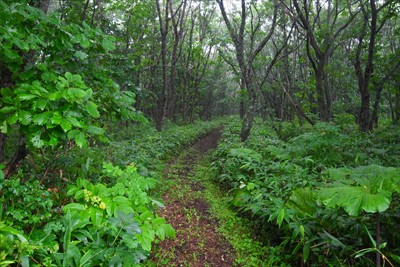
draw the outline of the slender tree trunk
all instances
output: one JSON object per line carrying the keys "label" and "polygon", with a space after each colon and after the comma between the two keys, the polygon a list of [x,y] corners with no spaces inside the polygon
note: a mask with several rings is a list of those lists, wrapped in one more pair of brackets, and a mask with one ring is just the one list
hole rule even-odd
{"label": "slender tree trunk", "polygon": [[163,126],[167,110],[168,104],[167,106],[168,98],[168,78],[167,61],[167,57],[166,36],[164,36],[162,42],[161,55],[163,84],[162,86],[161,97],[159,100],[158,107],[156,123],[156,127],[157,131],[161,131]]}
{"label": "slender tree trunk", "polygon": [[85,3],[82,13],[81,20],[82,22],[85,21],[85,17],[86,19],[87,12],[89,5],[90,0],[87,0]]}
{"label": "slender tree trunk", "polygon": [[251,100],[249,100],[249,105],[247,111],[244,116],[242,126],[240,135],[242,143],[248,139],[252,127],[255,114],[255,107],[254,102],[253,104]]}
{"label": "slender tree trunk", "polygon": [[167,0],[165,7],[165,15],[163,19],[162,12],[161,8],[158,0],[156,1],[157,12],[159,20],[159,29],[161,36],[161,52],[162,74],[162,81],[163,79],[162,86],[161,95],[157,106],[156,127],[157,131],[161,131],[163,126],[168,106],[168,77],[167,54],[167,40],[169,24],[169,7],[168,9],[169,1]]}
{"label": "slender tree trunk", "polygon": [[245,115],[246,106],[245,101],[245,97],[242,91],[243,89],[244,91],[246,87],[243,79],[241,79],[241,87],[240,85],[241,90],[239,98],[240,100],[239,107],[239,111],[240,119],[243,120]]}
{"label": "slender tree trunk", "polygon": [[400,120],[400,83],[396,86],[398,86],[397,90],[395,94],[394,112],[394,117],[393,124],[398,124]]}
{"label": "slender tree trunk", "polygon": [[15,173],[15,172],[18,168],[22,160],[28,155],[28,151],[26,147],[25,138],[26,137],[21,136],[19,140],[16,152],[14,154],[13,158],[7,163],[5,168],[4,171],[5,178],[8,178]]}
{"label": "slender tree trunk", "polygon": [[6,136],[5,134],[0,132],[0,163],[3,163],[5,159],[5,150]]}
{"label": "slender tree trunk", "polygon": [[319,116],[320,120],[325,121],[329,120],[328,119],[327,112],[327,107],[325,102],[324,83],[324,72],[323,70],[324,66],[322,62],[320,61],[318,65],[318,69],[315,71],[316,85],[317,100],[318,106]]}
{"label": "slender tree trunk", "polygon": [[[381,244],[381,232],[380,217],[380,213],[378,212],[376,212],[376,247],[379,248]],[[377,250],[376,255],[376,267],[381,267],[381,255]]]}
{"label": "slender tree trunk", "polygon": [[375,98],[373,107],[373,111],[371,117],[369,128],[370,131],[374,130],[373,129],[378,127],[379,119],[379,107],[382,95],[383,87],[382,85],[377,88]]}
{"label": "slender tree trunk", "polygon": [[[324,70],[323,80],[324,82],[324,89],[326,108],[326,118],[327,120],[331,120],[333,118],[332,107],[332,101],[333,103],[332,95],[332,91],[331,87],[329,83],[329,74],[327,70]],[[325,64],[324,69],[328,65],[328,61],[329,59],[328,55],[325,55],[324,64]]]}
{"label": "slender tree trunk", "polygon": [[[176,65],[178,61],[182,51],[182,43],[184,38],[183,31],[183,23],[185,19],[186,13],[186,1],[184,1],[181,10],[178,15],[178,21],[175,20],[174,14],[171,18],[171,23],[173,30],[174,35],[174,40],[170,62],[171,60],[169,83],[169,101],[167,101],[167,110],[166,115],[173,115],[177,98],[176,81]],[[172,1],[169,4],[170,14],[173,14]]]}
{"label": "slender tree trunk", "polygon": [[306,119],[309,124],[312,125],[312,126],[316,124],[307,116],[299,105],[295,103],[295,102],[292,97],[288,91],[284,86],[285,85],[281,84],[281,87],[287,97],[288,97],[289,101],[294,108],[298,116],[299,120],[303,119],[302,118]]}
{"label": "slender tree trunk", "polygon": [[[370,79],[373,73],[374,69],[373,62],[374,64],[375,42],[377,31],[377,16],[378,12],[376,8],[375,0],[370,0],[371,18],[369,25],[370,31],[368,46],[368,56],[364,71],[363,73],[357,75],[359,82],[359,88],[361,99],[361,105],[359,115],[359,124],[361,132],[368,132],[370,129],[370,96],[369,89]],[[366,27],[368,20],[367,15],[364,10],[364,27]]]}

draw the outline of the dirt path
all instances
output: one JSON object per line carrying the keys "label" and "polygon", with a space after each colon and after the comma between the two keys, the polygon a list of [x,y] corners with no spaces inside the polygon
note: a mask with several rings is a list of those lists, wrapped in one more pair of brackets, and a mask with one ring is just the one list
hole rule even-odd
{"label": "dirt path", "polygon": [[201,161],[210,149],[216,148],[218,140],[220,136],[220,130],[216,130],[198,141],[170,164],[165,173],[164,182],[168,188],[163,197],[166,208],[162,210],[160,216],[164,217],[173,226],[176,231],[176,239],[172,239],[161,242],[155,249],[151,259],[152,265],[159,266],[190,266],[194,267],[215,266],[233,266],[234,256],[232,247],[218,231],[218,222],[213,218],[209,212],[210,205],[201,197],[201,191],[206,189],[200,182],[193,179],[196,164]]}

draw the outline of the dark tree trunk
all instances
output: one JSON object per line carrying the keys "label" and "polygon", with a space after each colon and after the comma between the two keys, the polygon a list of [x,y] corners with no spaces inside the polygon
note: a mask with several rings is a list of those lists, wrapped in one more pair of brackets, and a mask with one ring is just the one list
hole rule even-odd
{"label": "dark tree trunk", "polygon": [[165,15],[163,19],[161,7],[158,0],[156,2],[157,12],[159,20],[159,28],[161,36],[161,52],[162,74],[162,78],[163,82],[162,85],[162,89],[160,98],[158,102],[156,116],[156,127],[157,131],[161,131],[163,126],[168,106],[168,77],[167,54],[167,39],[169,26],[169,11],[168,4],[169,6],[169,1],[166,2],[165,7]]}
{"label": "dark tree trunk", "polygon": [[6,169],[5,167],[4,172],[5,178],[9,178],[11,175],[15,173],[23,159],[28,155],[28,151],[26,147],[25,138],[26,137],[20,137],[20,140],[19,140],[17,149],[12,159],[6,164]]}
{"label": "dark tree trunk", "polygon": [[[245,101],[245,97],[243,93],[244,92],[240,92],[240,98],[239,111],[240,119],[243,120],[245,115],[246,106]],[[245,84],[243,79],[241,79],[241,90],[245,90],[246,88]]]}
{"label": "dark tree trunk", "polygon": [[317,100],[318,106],[319,117],[321,121],[326,121],[329,119],[327,113],[327,108],[325,100],[324,85],[324,77],[323,79],[324,74],[323,70],[324,66],[323,64],[319,64],[318,69],[315,71],[316,85]]}
{"label": "dark tree trunk", "polygon": [[0,133],[0,163],[3,163],[5,159],[5,149],[6,135],[4,133]]}
{"label": "dark tree trunk", "polygon": [[376,91],[376,93],[373,107],[373,111],[371,117],[369,128],[370,131],[374,130],[373,129],[378,127],[379,119],[379,107],[382,95],[383,87],[384,86],[379,86]]}
{"label": "dark tree trunk", "polygon": [[394,124],[398,124],[400,120],[400,84],[399,84],[395,95],[395,99],[394,114]]}
{"label": "dark tree trunk", "polygon": [[241,131],[240,135],[241,139],[242,142],[246,141],[249,137],[255,115],[255,111],[256,97],[254,85],[254,79],[251,74],[248,74],[245,82],[248,93],[248,106],[243,119]]}
{"label": "dark tree trunk", "polygon": [[[356,74],[358,81],[361,103],[359,114],[359,121],[358,119],[360,130],[363,132],[367,132],[371,129],[370,126],[370,94],[369,89],[370,79],[373,73],[373,68],[375,45],[375,40],[377,32],[377,16],[378,12],[376,8],[375,0],[370,0],[370,15],[371,19],[369,24],[368,21],[368,15],[366,10],[362,7],[364,18],[362,35],[359,39],[360,41],[358,45],[355,62]],[[368,54],[367,61],[365,67],[363,72],[361,66],[361,62],[360,58],[361,54],[361,50],[368,23],[370,30],[368,48]]]}
{"label": "dark tree trunk", "polygon": [[[178,21],[176,21],[175,17],[176,16],[172,15],[171,19],[171,23],[174,35],[174,39],[173,46],[171,54],[171,61],[169,83],[169,99],[167,102],[167,110],[165,115],[173,116],[174,111],[177,98],[176,81],[176,65],[180,57],[182,50],[182,43],[184,38],[183,31],[184,33],[183,25],[186,15],[186,0],[181,7],[181,11],[177,14],[178,18]],[[170,10],[170,14],[175,14],[172,6],[172,2],[170,2],[169,5]]]}

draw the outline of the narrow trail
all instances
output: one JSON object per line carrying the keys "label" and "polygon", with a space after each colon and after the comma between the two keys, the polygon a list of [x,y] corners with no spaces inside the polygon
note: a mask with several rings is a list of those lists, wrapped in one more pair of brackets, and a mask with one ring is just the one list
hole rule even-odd
{"label": "narrow trail", "polygon": [[231,245],[218,230],[218,222],[209,212],[210,206],[202,196],[202,191],[206,189],[198,180],[194,179],[196,164],[202,161],[209,150],[216,148],[218,140],[220,136],[220,130],[216,130],[198,141],[171,162],[165,172],[164,181],[166,188],[163,198],[166,208],[161,211],[160,216],[164,217],[174,228],[176,232],[176,239],[171,239],[163,241],[154,249],[154,253],[151,257],[152,266],[189,266],[193,267],[216,266],[222,267],[227,266],[233,266],[235,256]]}

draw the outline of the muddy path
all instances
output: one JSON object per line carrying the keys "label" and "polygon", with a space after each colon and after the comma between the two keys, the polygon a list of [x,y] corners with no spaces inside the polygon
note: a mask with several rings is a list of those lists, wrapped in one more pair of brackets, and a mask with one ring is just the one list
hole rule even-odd
{"label": "muddy path", "polygon": [[213,266],[233,266],[235,256],[232,247],[222,234],[218,232],[219,223],[212,215],[209,210],[210,206],[202,197],[202,191],[207,189],[198,180],[194,179],[196,165],[201,162],[210,150],[216,148],[218,139],[220,138],[220,129],[218,129],[197,141],[197,142],[174,159],[170,163],[166,169],[163,182],[166,189],[163,198],[166,207],[160,212],[160,216],[164,217],[174,228],[176,232],[176,238],[163,241],[155,247],[152,255],[150,259],[152,266],[190,266],[194,267]]}

